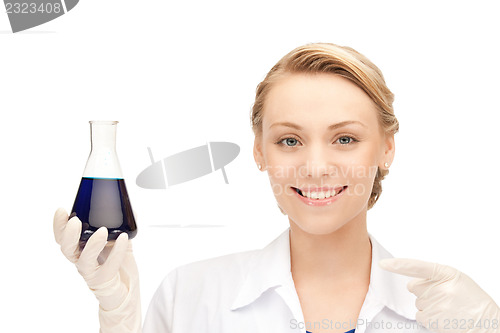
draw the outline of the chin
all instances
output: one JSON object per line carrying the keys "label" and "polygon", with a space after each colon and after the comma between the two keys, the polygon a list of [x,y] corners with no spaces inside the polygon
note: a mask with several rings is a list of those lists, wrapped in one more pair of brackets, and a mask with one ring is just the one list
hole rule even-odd
{"label": "chin", "polygon": [[324,217],[315,219],[310,217],[306,219],[307,218],[293,218],[289,215],[289,219],[291,226],[292,223],[302,230],[307,233],[315,235],[327,235],[336,232],[347,224],[347,221],[340,221],[333,217],[328,219]]}

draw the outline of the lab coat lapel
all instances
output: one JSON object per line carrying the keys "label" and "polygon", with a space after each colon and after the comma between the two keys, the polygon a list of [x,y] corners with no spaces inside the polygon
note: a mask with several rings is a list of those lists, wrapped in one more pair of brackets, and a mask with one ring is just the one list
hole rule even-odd
{"label": "lab coat lapel", "polygon": [[[289,227],[283,233],[267,246],[256,253],[249,267],[248,273],[238,292],[236,297],[232,305],[231,310],[235,310],[245,306],[255,301],[267,290],[272,289],[280,296],[288,307],[293,318],[286,319],[289,323],[294,317],[297,322],[304,322],[303,314],[300,303],[294,284],[291,272],[290,250]],[[302,328],[301,332],[306,332]]]}
{"label": "lab coat lapel", "polygon": [[284,232],[268,245],[259,251],[257,251],[250,261],[246,277],[241,285],[232,305],[230,310],[235,310],[249,304],[254,301],[267,290],[271,288],[275,288],[289,284],[290,267],[289,240],[289,227]]}
{"label": "lab coat lapel", "polygon": [[382,247],[374,237],[370,233],[370,239],[372,243],[372,261],[370,281],[370,287],[373,297],[378,301],[400,315],[412,320],[416,320],[415,316],[417,311],[415,304],[416,296],[407,289],[407,284],[412,278],[387,271],[381,268],[378,263],[381,259],[393,257],[386,249]]}
{"label": "lab coat lapel", "polygon": [[[230,310],[236,310],[253,302],[269,289],[274,289],[283,299],[288,306],[292,314],[298,322],[305,322],[290,270],[290,250],[289,227],[284,232],[266,247],[256,252],[249,263],[246,276],[239,287]],[[415,320],[416,309],[415,304],[416,297],[407,290],[406,286],[411,278],[383,270],[378,264],[379,260],[393,257],[386,249],[381,246],[373,236],[369,234],[372,245],[372,258],[369,289],[360,313],[360,318],[372,318],[385,306],[398,314],[411,320]],[[361,328],[360,333],[365,330]]]}

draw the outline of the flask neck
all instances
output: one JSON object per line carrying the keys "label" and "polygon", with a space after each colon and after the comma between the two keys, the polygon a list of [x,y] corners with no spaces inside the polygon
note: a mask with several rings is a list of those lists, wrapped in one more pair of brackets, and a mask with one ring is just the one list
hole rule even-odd
{"label": "flask neck", "polygon": [[91,147],[92,151],[99,150],[105,150],[116,151],[116,122],[111,121],[107,122],[91,122]]}
{"label": "flask neck", "polygon": [[116,135],[117,121],[91,121],[91,150],[84,172],[83,177],[92,178],[107,178],[122,179],[122,173],[116,151]]}

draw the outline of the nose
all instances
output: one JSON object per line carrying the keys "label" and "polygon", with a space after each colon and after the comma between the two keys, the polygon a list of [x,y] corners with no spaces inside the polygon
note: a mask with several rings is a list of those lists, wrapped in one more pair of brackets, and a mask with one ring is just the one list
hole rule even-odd
{"label": "nose", "polygon": [[324,146],[319,144],[314,145],[310,145],[306,157],[306,172],[307,178],[320,178],[326,176],[331,176],[335,170],[336,166],[334,161],[334,157],[331,150]]}

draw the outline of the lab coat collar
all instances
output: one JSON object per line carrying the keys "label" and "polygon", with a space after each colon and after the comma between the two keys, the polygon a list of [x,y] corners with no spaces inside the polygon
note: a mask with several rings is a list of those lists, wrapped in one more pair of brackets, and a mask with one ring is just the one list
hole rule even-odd
{"label": "lab coat collar", "polygon": [[249,268],[246,276],[232,305],[231,311],[244,306],[254,301],[267,290],[275,287],[284,286],[291,276],[290,252],[289,233],[289,227],[284,232],[264,248],[254,252],[254,256],[250,260]]}
{"label": "lab coat collar", "polygon": [[416,315],[417,309],[415,305],[416,296],[407,289],[407,284],[412,278],[387,271],[381,268],[378,263],[380,260],[393,257],[385,248],[381,246],[375,238],[369,232],[369,236],[372,244],[372,259],[369,292],[371,292],[374,298],[387,307],[402,316],[412,320],[416,320]]}
{"label": "lab coat collar", "polygon": [[[256,251],[250,260],[246,276],[239,288],[230,310],[235,310],[253,302],[269,289],[281,286],[289,286],[292,279],[291,273],[289,227],[284,232],[263,249]],[[408,277],[389,272],[381,268],[378,264],[379,260],[394,257],[379,244],[373,236],[369,233],[372,246],[372,257],[370,283],[367,298],[371,297],[373,301],[377,302],[389,308],[400,315],[414,321],[416,312],[415,303],[415,296],[408,291],[406,286],[410,279]]]}

